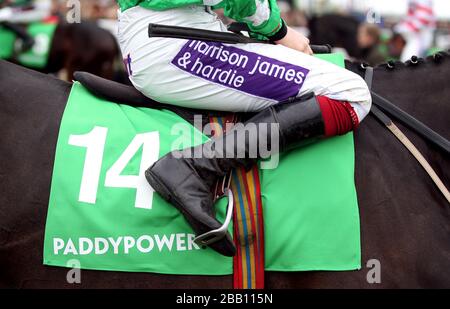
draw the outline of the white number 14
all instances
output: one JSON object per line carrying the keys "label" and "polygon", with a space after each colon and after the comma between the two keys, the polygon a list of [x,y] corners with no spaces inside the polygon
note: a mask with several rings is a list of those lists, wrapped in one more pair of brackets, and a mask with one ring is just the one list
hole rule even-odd
{"label": "white number 14", "polygon": [[[146,181],[144,176],[145,170],[158,160],[160,147],[159,132],[150,132],[148,133],[137,134],[119,158],[106,173],[105,180],[105,187],[122,188],[132,188],[136,190],[135,208],[152,209],[153,190]],[[69,145],[86,148],[86,153],[78,201],[81,202],[95,204],[96,202],[104,151],[108,132],[108,128],[96,126],[91,132],[83,135],[71,135],[69,138]],[[143,150],[140,164],[139,175],[121,175],[125,168],[140,149],[142,147]]]}

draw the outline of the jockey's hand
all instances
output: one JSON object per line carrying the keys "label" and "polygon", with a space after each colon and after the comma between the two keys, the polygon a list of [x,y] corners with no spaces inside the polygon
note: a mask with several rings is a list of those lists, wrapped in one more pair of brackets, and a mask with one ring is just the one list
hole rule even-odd
{"label": "jockey's hand", "polygon": [[310,41],[308,41],[310,40],[300,33],[289,27],[287,27],[287,32],[286,36],[282,39],[274,42],[277,44],[282,45],[307,54],[312,55],[313,53],[309,45]]}

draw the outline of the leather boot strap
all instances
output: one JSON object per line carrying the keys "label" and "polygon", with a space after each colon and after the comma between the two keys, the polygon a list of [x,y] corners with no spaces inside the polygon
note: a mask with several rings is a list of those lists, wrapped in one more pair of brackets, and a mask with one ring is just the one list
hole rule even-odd
{"label": "leather boot strap", "polygon": [[[259,171],[258,167],[254,166],[249,172],[243,168],[237,169],[219,181],[216,186],[216,197],[221,197],[224,193],[225,189],[229,188],[233,191],[235,210],[233,219],[234,229],[234,240],[237,250],[234,260],[234,272],[233,285],[235,289],[264,289],[264,228],[262,202],[260,186]],[[210,117],[210,123],[214,129],[214,137],[218,137],[225,133],[222,128],[226,128],[226,124],[234,124],[238,120],[236,116],[232,115],[228,117],[219,118],[215,117]]]}

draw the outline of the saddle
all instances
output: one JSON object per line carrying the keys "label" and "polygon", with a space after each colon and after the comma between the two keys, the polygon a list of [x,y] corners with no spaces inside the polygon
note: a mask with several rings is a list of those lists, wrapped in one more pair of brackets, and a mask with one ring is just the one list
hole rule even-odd
{"label": "saddle", "polygon": [[135,107],[143,107],[156,109],[160,110],[164,109],[169,110],[179,115],[190,123],[194,123],[194,115],[201,115],[204,123],[201,125],[206,125],[210,118],[217,117],[229,117],[230,113],[218,111],[211,111],[181,107],[173,105],[161,103],[151,99],[145,96],[132,86],[125,85],[114,81],[108,80],[90,73],[78,71],[74,73],[74,79],[79,82],[92,94],[97,97],[114,103],[123,104]]}

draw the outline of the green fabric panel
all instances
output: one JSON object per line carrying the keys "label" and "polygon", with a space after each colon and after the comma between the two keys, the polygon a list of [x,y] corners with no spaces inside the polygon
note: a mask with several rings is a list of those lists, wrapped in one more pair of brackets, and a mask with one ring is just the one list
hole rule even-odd
{"label": "green fabric panel", "polygon": [[[266,269],[274,271],[301,271],[324,270],[336,271],[361,269],[361,261],[359,213],[354,177],[355,156],[353,134],[349,132],[346,136],[332,138],[286,154],[281,156],[278,168],[273,170],[262,170],[261,175],[261,184],[265,223]],[[341,54],[326,55],[318,57],[344,67],[344,58]]]}
{"label": "green fabric panel", "polygon": [[28,33],[35,39],[35,43],[33,47],[29,50],[23,53],[18,56],[18,60],[22,65],[33,68],[40,69],[44,68],[47,64],[50,50],[52,44],[54,32],[55,32],[57,25],[56,23],[45,23],[38,22],[28,25]]}
{"label": "green fabric panel", "polygon": [[16,37],[16,35],[8,29],[5,28],[0,25],[0,59],[11,59],[13,56],[14,52],[14,48]]}
{"label": "green fabric panel", "polygon": [[[222,275],[232,273],[232,259],[224,257],[209,249],[181,250],[188,247],[187,236],[179,236],[179,242],[174,234],[192,234],[192,231],[178,210],[161,199],[157,194],[153,194],[152,209],[135,208],[136,189],[107,187],[105,183],[106,173],[119,158],[137,134],[149,132],[159,132],[160,140],[159,156],[166,154],[171,148],[172,142],[181,139],[184,144],[181,148],[201,143],[207,139],[181,118],[172,112],[126,106],[103,101],[92,96],[79,84],[75,82],[64,114],[60,130],[55,160],[45,237],[44,254],[44,265],[65,266],[72,259],[77,259],[83,269],[90,269],[152,272],[170,274],[201,274]],[[87,149],[69,145],[70,135],[82,135],[91,132],[94,127],[108,128],[97,194],[96,204],[78,202]],[[80,254],[79,245],[79,238],[87,238],[94,242],[96,238],[121,237],[130,236],[136,241],[143,235],[149,235],[154,241],[154,249],[148,253],[141,253],[136,245],[125,254],[124,237],[119,248],[119,254],[114,254],[111,243],[106,254]],[[143,149],[139,150],[123,171],[122,175],[139,175]],[[159,235],[159,239],[174,237],[171,251],[165,246],[160,252],[154,235]],[[188,135],[170,134],[173,124],[181,124],[193,138]],[[224,220],[227,201],[223,199],[218,207],[220,220]],[[62,239],[64,248],[54,255],[54,243],[56,237]],[[71,248],[69,238],[74,242],[76,252]],[[146,240],[142,245],[148,248],[150,240]],[[90,246],[86,240],[85,249]],[[127,242],[132,242],[130,237]]]}
{"label": "green fabric panel", "polygon": [[267,270],[281,271],[334,270],[351,270],[360,268],[360,245],[359,218],[354,180],[354,161],[353,138],[351,134],[342,137],[334,138],[282,156],[279,167],[275,170],[264,170],[261,175],[265,223],[266,265]]}
{"label": "green fabric panel", "polygon": [[[136,188],[114,188],[107,184],[106,174],[128,147],[137,134],[159,131],[160,140],[159,157],[168,152],[173,142],[180,139],[180,134],[170,134],[175,123],[183,123],[191,133],[181,138],[182,142],[178,148],[199,144],[207,139],[178,116],[168,111],[161,111],[115,104],[93,97],[79,84],[75,82],[62,120],[56,153],[46,229],[44,251],[44,264],[56,266],[68,266],[71,259],[77,259],[83,269],[134,271],[173,274],[223,275],[232,273],[232,259],[223,257],[209,249],[177,250],[177,240],[175,234],[193,234],[191,229],[177,210],[163,201],[157,194],[152,195],[152,210],[135,208]],[[359,218],[354,180],[354,149],[352,133],[342,137],[334,138],[282,155],[277,170],[261,170],[261,184],[265,221],[266,269],[277,271],[323,270],[352,270],[360,268]],[[102,160],[96,199],[95,203],[79,202],[83,170],[87,155],[86,148],[70,145],[70,135],[82,135],[91,132],[96,127],[108,128]],[[115,254],[111,244],[108,252],[80,254],[79,239],[87,238],[94,242],[96,238],[127,237],[127,241],[137,240],[143,235],[149,235],[155,242],[153,250],[147,253],[140,252],[137,246],[132,246],[128,253],[124,253],[124,238],[119,246],[119,254]],[[124,167],[121,175],[139,175],[143,149],[140,149]],[[158,250],[155,237],[174,237],[173,249]],[[219,211],[219,221],[224,219],[227,200],[222,200],[217,207]],[[343,57],[336,55],[319,56],[343,66]],[[187,247],[186,236],[180,236],[179,247]],[[61,246],[56,255],[54,244]]]}

